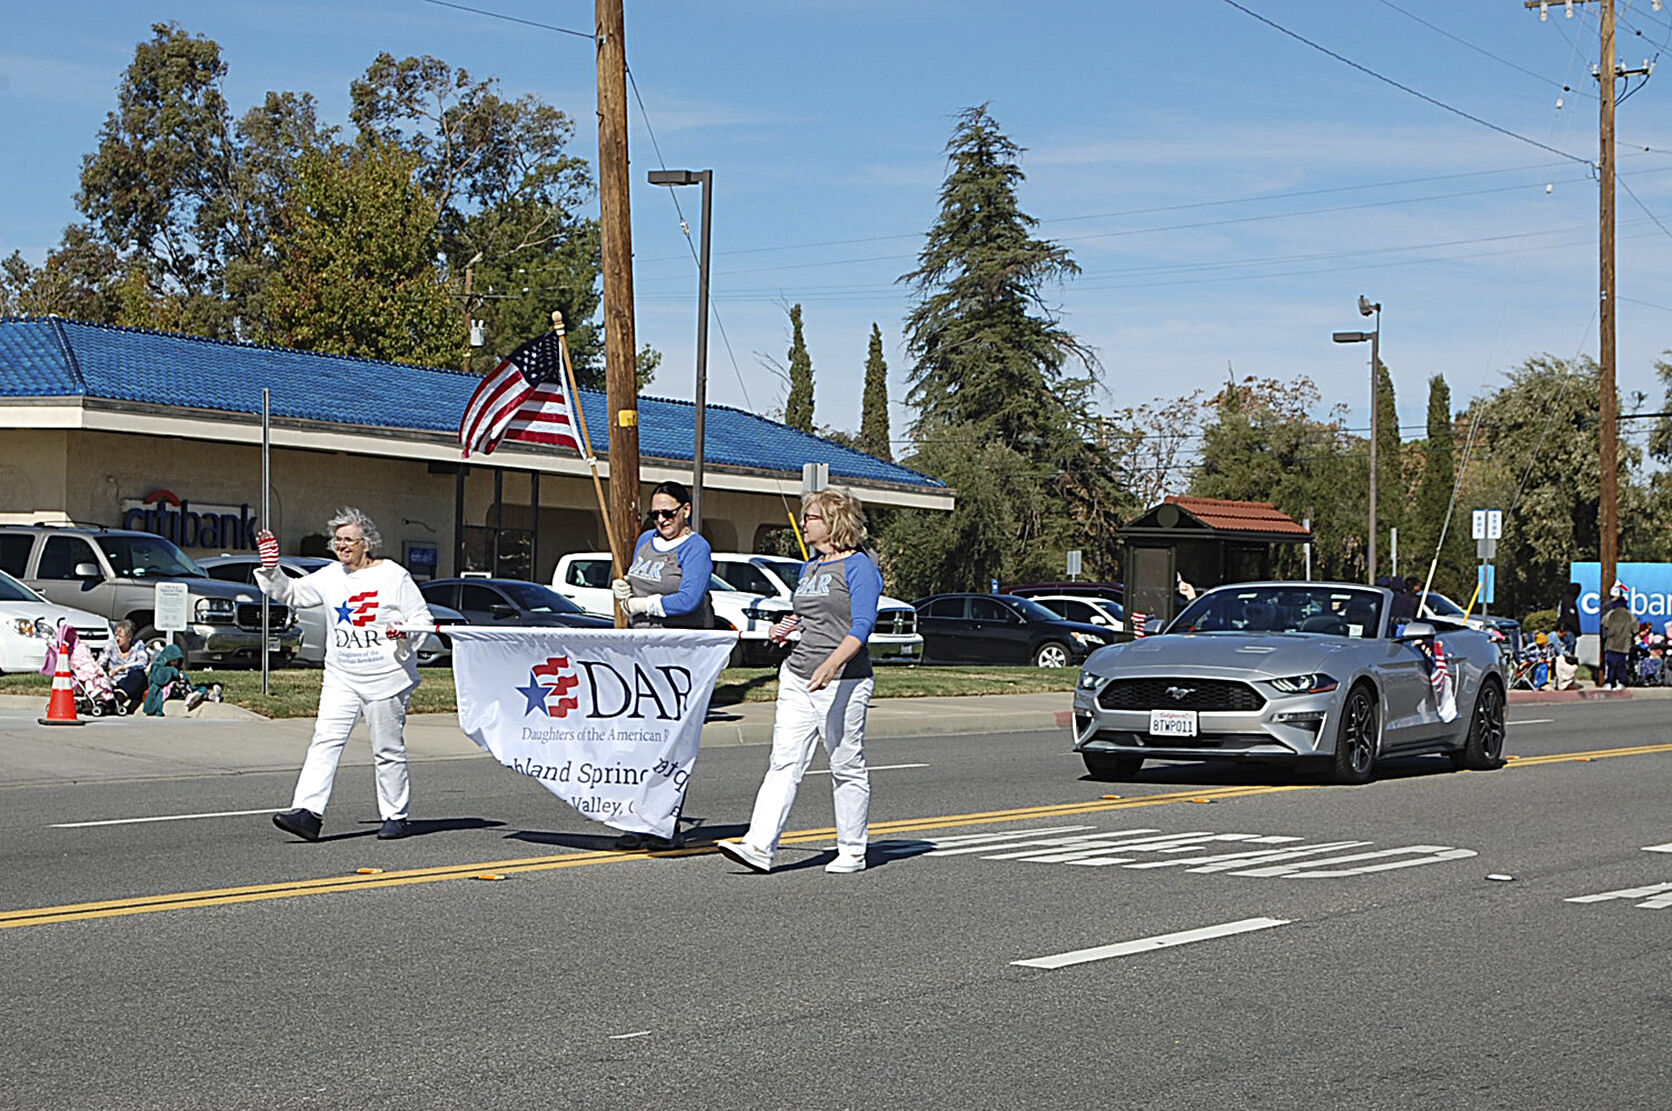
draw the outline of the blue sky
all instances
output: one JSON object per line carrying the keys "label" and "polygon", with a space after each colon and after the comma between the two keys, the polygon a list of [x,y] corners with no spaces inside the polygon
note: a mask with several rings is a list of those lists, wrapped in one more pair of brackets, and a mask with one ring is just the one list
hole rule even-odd
{"label": "blue sky", "polygon": [[[1458,110],[1450,112],[1284,34],[1223,0],[1051,2],[1024,7],[978,0],[729,0],[725,4],[627,0],[627,52],[637,91],[631,142],[638,337],[666,355],[651,392],[692,396],[696,271],[670,193],[643,181],[658,166],[715,170],[710,400],[766,412],[782,405],[783,387],[762,359],[785,360],[788,303],[803,304],[821,425],[856,428],[866,343],[873,321],[885,334],[896,437],[904,436],[907,358],[899,331],[911,298],[895,278],[909,270],[936,211],[947,137],[959,110],[982,102],[1025,151],[1021,204],[1084,268],[1080,278],[1049,292],[1066,325],[1101,355],[1105,411],[1219,386],[1229,373],[1287,380],[1304,373],[1359,426],[1367,424],[1367,348],[1332,344],[1331,331],[1365,327],[1354,306],[1360,292],[1384,305],[1382,355],[1394,374],[1406,436],[1421,436],[1428,376],[1445,373],[1459,407],[1531,354],[1597,354],[1597,192],[1588,164],[1597,154],[1597,4],[1553,5],[1546,23],[1514,0],[1239,0],[1240,5],[1362,67]],[[71,219],[80,157],[92,148],[121,71],[153,22],[170,20],[222,44],[230,103],[240,113],[270,89],[314,92],[328,120],[345,121],[348,86],[378,52],[433,55],[567,110],[577,123],[573,150],[591,160],[596,149],[594,51],[586,39],[417,0],[62,0],[46,5],[0,0],[9,34],[0,46],[0,249],[39,261]],[[1628,409],[1640,389],[1650,411],[1665,407],[1652,364],[1672,343],[1672,67],[1625,100],[1619,111],[1619,378]],[[1635,67],[1672,39],[1672,10],[1652,12],[1649,0],[1621,0],[1620,58]],[[583,0],[466,0],[470,8],[590,32],[594,5]],[[698,195],[689,188],[679,198],[695,228]]]}

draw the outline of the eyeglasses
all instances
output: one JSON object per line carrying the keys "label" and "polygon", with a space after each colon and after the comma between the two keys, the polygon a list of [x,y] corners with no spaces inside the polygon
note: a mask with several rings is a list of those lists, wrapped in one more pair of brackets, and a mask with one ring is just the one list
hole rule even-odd
{"label": "eyeglasses", "polygon": [[654,509],[650,510],[649,515],[652,519],[659,520],[671,520],[677,518],[680,512],[682,507],[670,510],[668,509]]}
{"label": "eyeglasses", "polygon": [[811,513],[803,513],[802,518],[803,522],[812,521],[821,521],[825,519],[822,515]]}
{"label": "eyeglasses", "polygon": [[355,545],[366,543],[362,538],[335,538],[332,543],[337,547],[351,547]]}

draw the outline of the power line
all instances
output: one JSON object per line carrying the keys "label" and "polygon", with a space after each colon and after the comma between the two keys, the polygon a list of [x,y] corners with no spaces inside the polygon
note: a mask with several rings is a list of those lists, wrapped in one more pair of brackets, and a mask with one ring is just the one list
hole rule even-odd
{"label": "power line", "polygon": [[[1534,78],[1561,89],[1564,93],[1573,91],[1569,85],[1524,67],[1517,63],[1493,53],[1448,31],[1389,0],[1378,0],[1385,6],[1453,41],[1482,55]],[[1599,99],[1589,92],[1580,91],[1580,95],[1595,99]]]}
{"label": "power line", "polygon": [[584,32],[511,16],[496,12],[441,0],[423,0],[423,2],[515,23],[595,41],[597,37],[594,32]]}
{"label": "power line", "polygon": [[1227,4],[1273,29],[1371,77],[1448,112],[1516,140],[1586,166],[1592,166],[1591,160],[1577,156],[1487,121],[1396,81],[1296,33],[1233,0],[1222,0]]}

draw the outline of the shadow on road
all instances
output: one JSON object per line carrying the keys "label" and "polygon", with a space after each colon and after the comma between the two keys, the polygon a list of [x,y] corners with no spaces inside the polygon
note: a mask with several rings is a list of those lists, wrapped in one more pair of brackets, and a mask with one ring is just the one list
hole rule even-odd
{"label": "shadow on road", "polygon": [[[1117,783],[1202,786],[1330,786],[1328,765],[1322,762],[1312,767],[1281,763],[1263,764],[1222,761],[1148,764],[1134,776],[1123,780],[1098,780],[1088,774],[1080,777],[1081,782],[1112,785]],[[1382,759],[1376,763],[1373,781],[1412,779],[1453,773],[1449,758],[1441,755]]]}

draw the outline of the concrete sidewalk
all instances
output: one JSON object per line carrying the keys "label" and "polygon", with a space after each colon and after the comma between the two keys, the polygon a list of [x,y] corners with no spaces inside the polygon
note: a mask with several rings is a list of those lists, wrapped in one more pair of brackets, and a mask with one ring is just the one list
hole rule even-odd
{"label": "concrete sidewalk", "polygon": [[[44,726],[36,723],[46,710],[43,698],[0,695],[0,787],[199,775],[224,775],[277,771],[293,773],[299,768],[313,731],[312,718],[268,719],[236,706],[209,703],[186,715],[180,702],[169,703],[167,717],[86,717],[82,726]],[[867,735],[876,738],[1066,729],[1070,692],[1036,694],[879,700],[871,707]],[[487,757],[459,728],[455,713],[411,715],[406,730],[409,757],[416,761]],[[712,710],[702,736],[704,746],[764,745],[771,741],[774,704],[749,703]],[[361,725],[345,750],[343,764],[353,766],[370,764],[369,746]]]}

